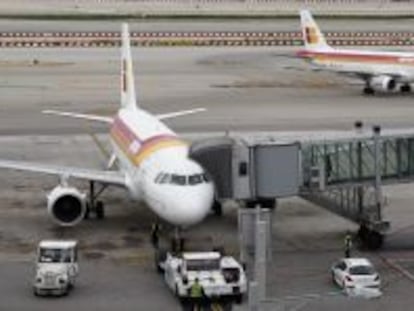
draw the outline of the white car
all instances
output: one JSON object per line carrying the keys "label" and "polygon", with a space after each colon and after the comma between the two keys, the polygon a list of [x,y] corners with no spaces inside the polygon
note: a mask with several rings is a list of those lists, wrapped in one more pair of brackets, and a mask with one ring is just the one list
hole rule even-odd
{"label": "white car", "polygon": [[364,258],[344,258],[339,261],[333,265],[331,269],[332,277],[332,281],[338,285],[346,291],[351,290],[357,288],[361,288],[380,289],[381,283],[379,275],[369,260]]}

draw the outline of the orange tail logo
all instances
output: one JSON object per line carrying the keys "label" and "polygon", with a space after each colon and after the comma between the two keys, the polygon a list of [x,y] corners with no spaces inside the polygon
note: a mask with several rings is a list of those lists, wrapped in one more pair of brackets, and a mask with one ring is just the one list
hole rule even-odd
{"label": "orange tail logo", "polygon": [[306,37],[306,41],[310,44],[317,44],[319,40],[319,38],[317,34],[316,29],[313,27],[306,27],[305,29]]}

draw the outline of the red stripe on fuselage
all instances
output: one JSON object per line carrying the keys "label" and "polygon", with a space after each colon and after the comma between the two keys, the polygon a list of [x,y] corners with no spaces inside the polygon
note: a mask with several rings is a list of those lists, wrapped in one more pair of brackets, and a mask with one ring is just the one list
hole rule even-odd
{"label": "red stripe on fuselage", "polygon": [[[175,135],[167,134],[163,134],[155,135],[143,140],[134,133],[120,118],[115,118],[114,122],[110,132],[112,137],[118,138],[116,141],[123,151],[125,153],[130,156],[134,156],[140,153],[142,150],[160,142],[160,141],[164,140],[179,139]],[[141,145],[137,152],[133,153],[128,149],[133,141],[138,141]]]}
{"label": "red stripe on fuselage", "polygon": [[314,59],[324,61],[338,61],[361,62],[383,63],[392,64],[399,64],[414,65],[414,54],[411,56],[406,56],[402,55],[400,56],[394,55],[368,54],[364,54],[341,52],[334,51],[330,52],[325,52],[304,50],[300,50],[295,54],[299,57],[310,59]]}

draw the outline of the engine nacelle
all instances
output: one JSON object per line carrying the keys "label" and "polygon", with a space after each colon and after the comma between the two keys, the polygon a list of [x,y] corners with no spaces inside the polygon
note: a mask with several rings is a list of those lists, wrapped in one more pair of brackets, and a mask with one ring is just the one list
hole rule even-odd
{"label": "engine nacelle", "polygon": [[86,206],[86,194],[81,193],[80,191],[73,187],[61,186],[59,185],[50,192],[47,197],[47,208],[49,213],[53,218],[53,220],[62,226],[73,226],[79,223],[84,217],[87,209]]}
{"label": "engine nacelle", "polygon": [[370,85],[375,91],[379,91],[388,92],[395,90],[395,89],[397,85],[396,81],[392,77],[385,75],[380,75],[378,76],[374,76],[370,81]]}

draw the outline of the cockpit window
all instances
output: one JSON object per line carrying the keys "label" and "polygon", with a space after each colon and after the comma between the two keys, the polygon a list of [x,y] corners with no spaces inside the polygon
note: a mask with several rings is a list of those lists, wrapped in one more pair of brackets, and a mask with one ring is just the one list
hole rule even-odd
{"label": "cockpit window", "polygon": [[157,177],[155,181],[156,182],[158,182],[160,184],[170,183],[171,181],[171,175],[166,173],[161,173],[159,178]]}
{"label": "cockpit window", "polygon": [[188,176],[175,174],[171,174],[162,172],[155,177],[154,182],[158,184],[171,184],[183,186],[188,184],[191,185],[195,185],[203,183],[209,183],[211,179],[210,178],[206,173],[196,174]]}
{"label": "cockpit window", "polygon": [[165,173],[159,173],[154,180],[155,183],[160,183],[160,181],[162,178],[164,174]]}
{"label": "cockpit window", "polygon": [[181,185],[185,185],[186,183],[186,178],[187,180],[186,176],[182,175],[180,175],[172,174],[171,177],[171,183],[174,184]]}
{"label": "cockpit window", "polygon": [[199,184],[203,182],[203,176],[200,174],[195,174],[197,175],[193,175],[189,176],[189,183],[190,185],[194,185]]}

